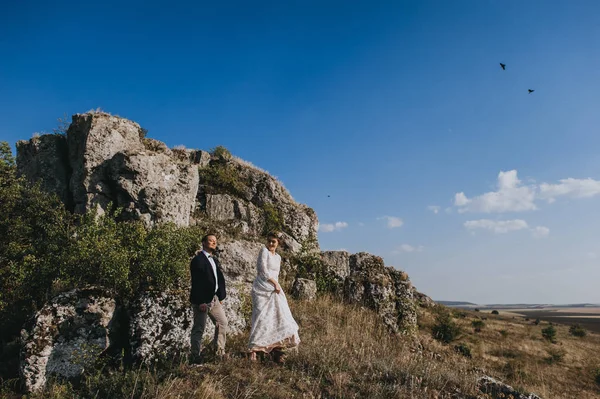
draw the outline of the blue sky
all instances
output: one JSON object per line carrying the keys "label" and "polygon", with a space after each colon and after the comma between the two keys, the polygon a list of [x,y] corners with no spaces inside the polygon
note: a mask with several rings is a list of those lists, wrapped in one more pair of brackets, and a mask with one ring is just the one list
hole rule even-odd
{"label": "blue sky", "polygon": [[316,209],[321,223],[320,241],[322,248],[369,252],[383,256],[387,264],[406,270],[417,288],[436,299],[463,300],[481,303],[506,302],[553,303],[600,302],[600,134],[600,23],[600,3],[593,1],[471,1],[239,2],[171,2],[134,1],[122,2],[10,2],[0,15],[0,140],[16,141],[55,127],[57,117],[98,108],[135,120],[149,130],[149,136],[174,145],[206,149],[221,145],[279,177],[297,200]]}

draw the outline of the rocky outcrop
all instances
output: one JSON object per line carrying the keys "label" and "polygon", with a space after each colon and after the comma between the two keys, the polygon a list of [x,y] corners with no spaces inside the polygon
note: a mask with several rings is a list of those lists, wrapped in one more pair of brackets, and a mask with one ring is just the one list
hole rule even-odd
{"label": "rocky outcrop", "polygon": [[347,301],[363,305],[375,310],[382,320],[392,331],[400,333],[409,333],[414,332],[417,326],[416,311],[412,288],[407,274],[392,267],[385,267],[382,258],[364,252],[349,256],[350,275],[344,280],[344,296]]}
{"label": "rocky outcrop", "polygon": [[307,279],[301,278],[297,278],[294,282],[292,289],[292,296],[297,299],[310,301],[315,299],[317,294],[317,286],[315,281]]}
{"label": "rocky outcrop", "polygon": [[256,276],[256,265],[258,255],[263,244],[254,241],[242,240],[235,240],[231,241],[226,241],[220,244],[218,257],[221,267],[229,282],[243,283],[252,284]]}
{"label": "rocky outcrop", "polygon": [[208,167],[200,169],[198,197],[198,209],[200,218],[204,217],[224,223],[230,229],[237,229],[243,234],[257,237],[265,235],[267,230],[280,229],[286,236],[285,247],[293,252],[298,252],[305,241],[317,237],[318,218],[311,208],[295,202],[285,187],[272,176],[247,162],[232,157],[222,157],[212,160]]}
{"label": "rocky outcrop", "polygon": [[112,188],[107,175],[107,165],[114,156],[121,152],[138,153],[145,150],[141,140],[142,129],[138,124],[129,120],[101,113],[87,113],[74,115],[70,126],[67,132],[67,139],[69,151],[69,159],[72,170],[72,175],[70,181],[76,212],[83,213],[95,208],[102,214],[113,198]]}
{"label": "rocky outcrop", "polygon": [[346,277],[350,276],[350,254],[345,251],[325,251],[321,253],[321,258],[324,265],[331,275],[339,281],[344,281]]}
{"label": "rocky outcrop", "polygon": [[19,172],[33,182],[42,181],[42,187],[49,192],[56,193],[70,209],[81,214],[93,210],[102,215],[110,204],[122,208],[121,217],[143,221],[148,226],[164,222],[172,222],[179,226],[198,224],[221,228],[227,235],[257,238],[264,235],[267,230],[280,229],[286,234],[286,248],[292,252],[299,251],[303,242],[310,237],[316,237],[318,222],[315,212],[305,205],[296,203],[283,185],[272,176],[249,163],[231,156],[225,150],[214,156],[205,151],[180,148],[170,149],[160,141],[144,137],[145,132],[136,122],[101,112],[90,112],[74,115],[66,135],[45,135],[17,143],[17,161]]}
{"label": "rocky outcrop", "polygon": [[67,292],[57,296],[44,306],[35,316],[31,323],[22,332],[21,373],[27,392],[37,391],[44,386],[48,376],[55,376],[65,378],[75,378],[81,375],[86,368],[95,362],[98,356],[109,347],[112,335],[118,334],[119,326],[116,322],[117,304],[111,293],[103,289],[91,287]]}
{"label": "rocky outcrop", "polygon": [[55,193],[67,207],[68,209],[72,209],[72,196],[69,187],[69,183],[71,175],[71,169],[68,159],[68,148],[65,136],[54,134],[48,134],[39,137],[35,137],[28,141],[20,141],[16,143],[17,151],[17,156],[18,174],[25,177],[32,183],[39,182],[45,191]]}
{"label": "rocky outcrop", "polygon": [[132,218],[142,220],[148,225],[163,222],[172,222],[179,226],[189,226],[190,215],[195,207],[195,199],[198,186],[198,168],[194,165],[176,162],[170,157],[162,153],[147,153],[143,152],[136,154],[118,153],[108,163],[105,175],[112,188],[111,198],[117,206],[123,207]]}
{"label": "rocky outcrop", "polygon": [[484,376],[480,378],[476,381],[480,391],[486,394],[493,395],[490,397],[499,398],[530,399],[542,399],[541,397],[533,393],[527,394],[522,393],[516,390],[512,387],[493,378],[488,376]]}

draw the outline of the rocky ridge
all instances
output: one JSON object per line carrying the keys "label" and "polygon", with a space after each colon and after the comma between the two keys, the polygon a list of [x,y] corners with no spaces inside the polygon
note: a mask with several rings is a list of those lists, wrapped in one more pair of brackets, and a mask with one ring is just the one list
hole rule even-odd
{"label": "rocky ridge", "polygon": [[[417,306],[430,306],[432,301],[423,294],[417,293],[404,272],[385,266],[382,258],[366,253],[351,254],[344,251],[320,252],[317,239],[318,218],[311,208],[295,202],[284,186],[267,173],[221,150],[211,152],[179,148],[169,149],[164,143],[144,137],[144,131],[137,123],[104,113],[75,114],[66,135],[45,135],[17,143],[17,164],[19,173],[32,182],[40,182],[46,191],[57,194],[70,211],[81,213],[94,211],[101,215],[113,204],[123,209],[121,219],[140,220],[149,228],[159,223],[170,222],[183,227],[193,225],[216,227],[220,235],[220,259],[228,284],[228,297],[225,306],[232,333],[242,332],[248,325],[251,307],[249,292],[255,273],[255,261],[265,232],[273,228],[282,230],[285,237],[283,276],[298,297],[311,301],[317,293],[329,290],[346,301],[373,309],[394,333],[412,333],[416,328]],[[191,313],[187,300],[187,288],[185,283],[169,292],[140,292],[133,301],[126,302],[99,287],[84,287],[59,295],[38,312],[24,330],[21,373],[29,391],[39,390],[49,375],[74,378],[81,374],[88,364],[79,362],[81,347],[91,344],[90,359],[104,353],[127,350],[132,361],[151,363],[163,356],[183,355],[188,350]],[[322,274],[307,276],[300,274],[302,259],[299,255],[309,240],[315,243],[310,250],[317,259]],[[209,322],[205,337],[210,338],[212,326]],[[74,331],[63,326],[78,326]]]}

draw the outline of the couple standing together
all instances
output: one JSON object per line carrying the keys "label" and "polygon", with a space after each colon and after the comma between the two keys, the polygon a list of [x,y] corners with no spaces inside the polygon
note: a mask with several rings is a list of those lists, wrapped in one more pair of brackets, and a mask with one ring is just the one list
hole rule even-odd
{"label": "couple standing together", "polygon": [[[300,342],[297,324],[293,318],[285,296],[278,282],[281,262],[281,256],[275,252],[281,240],[279,233],[270,233],[267,237],[267,244],[259,252],[257,262],[257,274],[252,287],[252,314],[250,336],[248,346],[251,360],[256,360],[256,352],[273,353],[275,361],[282,362],[285,349],[296,347]],[[217,357],[224,357],[228,324],[222,303],[226,296],[226,283],[218,261],[214,256],[218,241],[214,234],[208,234],[202,238],[202,251],[198,252],[190,264],[191,282],[190,301],[192,305],[194,319],[191,334],[191,364],[200,364],[201,343],[208,316],[215,323],[215,334],[212,344],[215,348]]]}

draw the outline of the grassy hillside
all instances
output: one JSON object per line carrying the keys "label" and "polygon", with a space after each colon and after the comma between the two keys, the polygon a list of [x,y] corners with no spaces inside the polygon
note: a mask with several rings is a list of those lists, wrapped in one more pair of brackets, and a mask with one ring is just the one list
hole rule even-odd
{"label": "grassy hillside", "polygon": [[[408,398],[485,398],[490,396],[477,393],[476,378],[483,373],[499,378],[523,392],[532,391],[546,398],[596,398],[600,396],[600,385],[595,380],[600,372],[600,336],[592,334],[579,338],[569,335],[567,326],[557,326],[556,344],[551,343],[542,337],[541,330],[549,325],[543,323],[536,325],[510,318],[466,311],[454,311],[454,321],[463,331],[454,342],[443,344],[432,338],[431,329],[435,322],[435,312],[423,311],[420,318],[420,331],[416,338],[394,336],[386,330],[371,311],[342,304],[326,296],[314,302],[291,301],[292,310],[300,325],[302,343],[298,352],[290,355],[285,364],[278,365],[266,358],[252,364],[244,354],[247,334],[230,338],[228,350],[232,357],[227,360],[209,362],[200,368],[191,368],[178,359],[154,369],[114,370],[103,368],[90,372],[78,386],[54,382],[35,398],[70,398],[75,397],[106,398],[110,397],[147,398]],[[482,316],[487,317],[480,332],[475,333],[471,323]],[[470,347],[471,358],[457,352],[455,346]],[[19,397],[5,385],[4,392],[7,397]]]}

